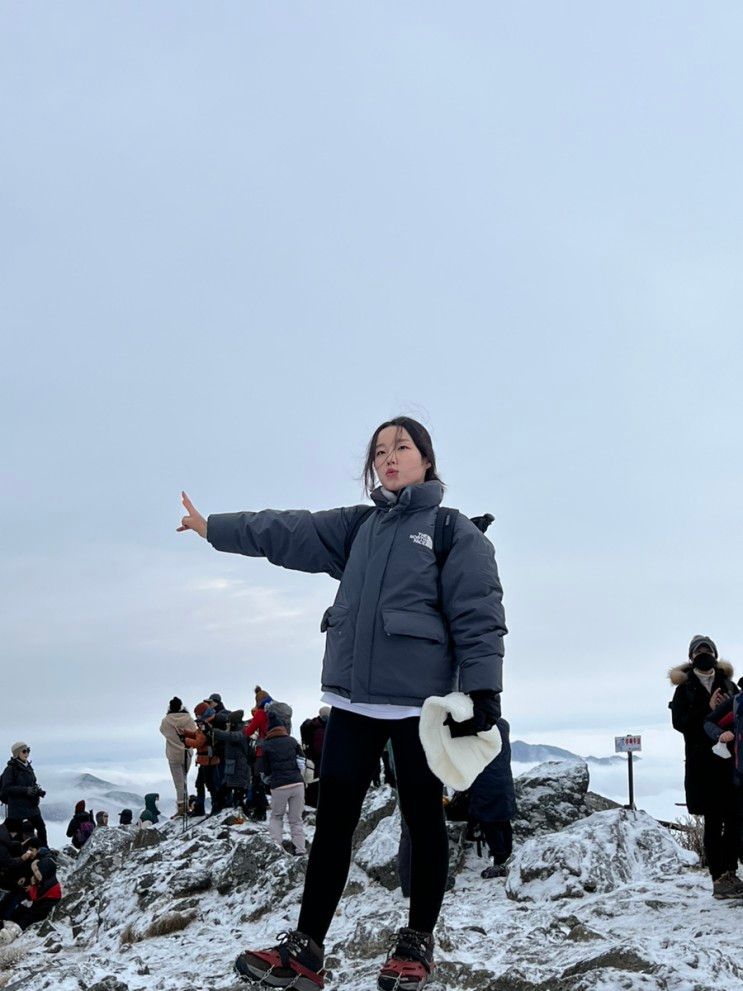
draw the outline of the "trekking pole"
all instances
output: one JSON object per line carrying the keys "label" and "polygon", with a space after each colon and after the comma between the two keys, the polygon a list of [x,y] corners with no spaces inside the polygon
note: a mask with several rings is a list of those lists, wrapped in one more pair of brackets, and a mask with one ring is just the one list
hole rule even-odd
{"label": "trekking pole", "polygon": [[189,750],[184,741],[184,774],[183,793],[184,799],[182,807],[182,834],[185,834],[187,830],[188,794],[187,778],[189,769]]}

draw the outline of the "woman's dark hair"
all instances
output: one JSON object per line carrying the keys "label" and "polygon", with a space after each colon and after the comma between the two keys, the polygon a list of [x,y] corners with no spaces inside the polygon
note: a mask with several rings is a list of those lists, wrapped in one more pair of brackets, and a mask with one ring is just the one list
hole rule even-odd
{"label": "woman's dark hair", "polygon": [[436,480],[444,484],[437,473],[436,464],[436,458],[429,432],[421,423],[409,417],[401,416],[394,418],[379,425],[374,432],[368,445],[362,477],[367,495],[371,493],[376,484],[376,477],[374,468],[375,460],[375,451],[379,434],[384,429],[391,426],[398,427],[398,436],[404,428],[408,433],[423,459],[429,461],[430,467],[426,470],[425,481]]}

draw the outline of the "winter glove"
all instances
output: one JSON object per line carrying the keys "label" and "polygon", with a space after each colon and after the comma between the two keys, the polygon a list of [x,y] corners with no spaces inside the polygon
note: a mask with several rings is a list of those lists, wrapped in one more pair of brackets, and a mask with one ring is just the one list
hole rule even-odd
{"label": "winter glove", "polygon": [[444,722],[450,729],[451,737],[455,738],[472,735],[489,730],[501,716],[500,694],[492,690],[473,690],[468,693],[473,702],[473,717],[462,722],[456,722],[449,714]]}
{"label": "winter glove", "polygon": [[46,795],[46,791],[43,789],[37,786],[36,792],[38,797],[43,799]]}

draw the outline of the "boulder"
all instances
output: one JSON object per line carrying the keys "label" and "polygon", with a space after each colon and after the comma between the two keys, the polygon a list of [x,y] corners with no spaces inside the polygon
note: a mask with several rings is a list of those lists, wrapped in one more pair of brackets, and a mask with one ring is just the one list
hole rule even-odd
{"label": "boulder", "polygon": [[368,876],[392,891],[400,885],[397,867],[397,857],[401,832],[401,822],[399,810],[395,807],[393,814],[382,818],[374,829],[361,844],[354,854],[355,863],[364,870]]}
{"label": "boulder", "polygon": [[518,776],[514,781],[516,795],[517,817],[513,824],[516,838],[520,840],[538,834],[555,832],[588,815],[589,811],[586,802],[589,780],[589,773],[587,763],[580,759],[570,760],[550,761],[540,764]]}
{"label": "boulder", "polygon": [[596,813],[557,832],[528,839],[514,856],[510,866],[506,886],[506,895],[518,901],[551,901],[563,898],[577,898],[598,892],[609,892],[623,885],[673,877],[681,870],[698,862],[696,855],[683,849],[675,842],[666,829],[645,813],[620,809]]}

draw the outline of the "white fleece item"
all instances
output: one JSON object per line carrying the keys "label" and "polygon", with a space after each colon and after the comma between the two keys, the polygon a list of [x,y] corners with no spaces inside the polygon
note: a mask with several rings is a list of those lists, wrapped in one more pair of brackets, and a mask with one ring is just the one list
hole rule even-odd
{"label": "white fleece item", "polygon": [[475,779],[500,753],[502,743],[499,728],[495,724],[490,730],[469,736],[452,738],[449,726],[444,725],[445,717],[450,714],[455,722],[463,722],[473,716],[473,703],[471,697],[461,692],[455,692],[443,697],[433,696],[426,699],[421,712],[419,733],[429,767],[444,784],[460,792],[469,788]]}

